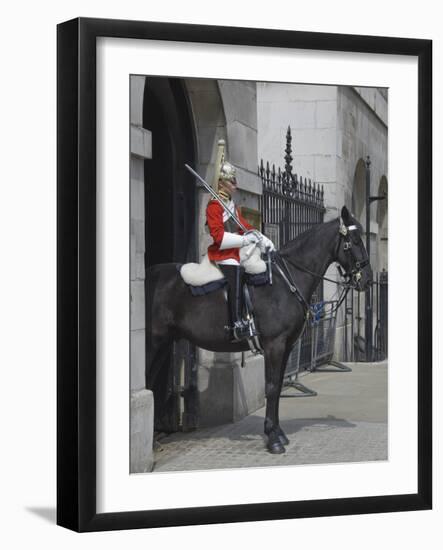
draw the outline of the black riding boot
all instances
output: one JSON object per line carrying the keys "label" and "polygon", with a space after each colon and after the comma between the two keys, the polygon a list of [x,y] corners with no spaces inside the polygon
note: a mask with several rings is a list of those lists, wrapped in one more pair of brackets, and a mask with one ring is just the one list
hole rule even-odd
{"label": "black riding boot", "polygon": [[242,282],[244,269],[240,266],[219,264],[219,265],[228,283],[228,299],[229,317],[230,325],[229,329],[230,335],[230,340],[234,342],[242,340],[252,335],[249,322],[243,320],[242,314],[243,310]]}

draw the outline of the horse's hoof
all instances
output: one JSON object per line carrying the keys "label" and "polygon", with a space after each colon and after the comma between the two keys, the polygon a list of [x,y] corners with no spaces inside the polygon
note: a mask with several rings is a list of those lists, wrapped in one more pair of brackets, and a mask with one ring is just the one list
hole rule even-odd
{"label": "horse's hoof", "polygon": [[268,444],[268,449],[271,454],[281,454],[285,453],[286,449],[285,449],[284,445],[279,442],[275,442],[271,444]]}
{"label": "horse's hoof", "polygon": [[288,445],[290,442],[286,435],[284,434],[279,434],[279,438],[282,445]]}

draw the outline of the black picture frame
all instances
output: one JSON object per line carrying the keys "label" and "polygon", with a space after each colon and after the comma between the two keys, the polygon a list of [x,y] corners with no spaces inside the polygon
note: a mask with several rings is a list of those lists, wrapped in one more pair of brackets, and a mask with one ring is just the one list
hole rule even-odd
{"label": "black picture frame", "polygon": [[[432,505],[432,245],[432,44],[430,40],[225,27],[149,22],[80,18],[58,24],[57,95],[58,123],[57,174],[58,188],[57,211],[57,285],[57,365],[57,524],[78,531],[92,531],[295,518],[430,509]],[[253,46],[417,56],[418,62],[418,314],[418,490],[416,494],[271,503],[267,503],[97,514],[96,509],[96,173],[96,41],[98,37],[126,38]]]}

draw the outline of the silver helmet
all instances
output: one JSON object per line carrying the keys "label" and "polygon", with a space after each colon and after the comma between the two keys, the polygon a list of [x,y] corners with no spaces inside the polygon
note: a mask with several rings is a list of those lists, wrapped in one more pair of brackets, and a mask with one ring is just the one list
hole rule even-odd
{"label": "silver helmet", "polygon": [[236,170],[234,166],[228,162],[223,160],[223,161],[220,167],[219,178],[220,180],[224,181],[228,181],[232,183],[236,183]]}

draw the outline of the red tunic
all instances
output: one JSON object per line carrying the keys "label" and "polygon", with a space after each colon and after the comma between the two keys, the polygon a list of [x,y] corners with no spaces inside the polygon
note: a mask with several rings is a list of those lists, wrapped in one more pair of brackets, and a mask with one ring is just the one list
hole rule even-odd
{"label": "red tunic", "polygon": [[[222,206],[215,200],[210,200],[207,206],[206,213],[207,224],[214,243],[208,247],[208,256],[211,261],[220,261],[230,259],[234,259],[239,262],[240,261],[239,252],[239,248],[233,248],[222,250],[219,249],[222,242],[225,230],[224,222],[228,216]],[[253,230],[254,228],[245,220],[236,207],[235,208],[235,214],[238,220],[245,226],[247,230]],[[244,232],[239,227],[232,233],[243,234]]]}

